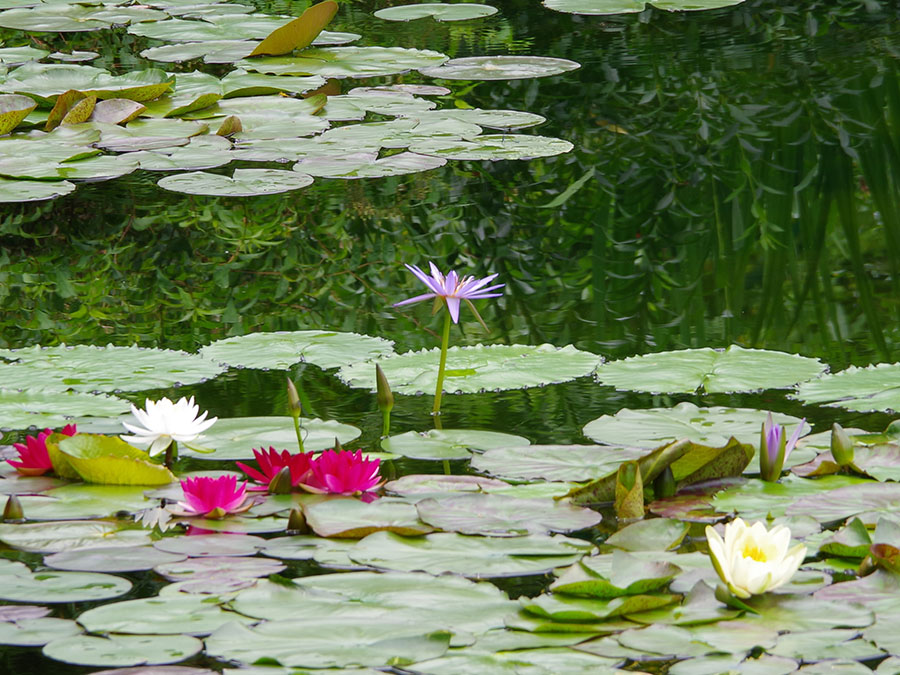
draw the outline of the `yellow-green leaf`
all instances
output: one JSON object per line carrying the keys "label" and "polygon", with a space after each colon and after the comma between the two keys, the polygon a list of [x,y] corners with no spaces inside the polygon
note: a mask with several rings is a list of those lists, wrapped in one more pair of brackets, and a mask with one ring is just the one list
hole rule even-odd
{"label": "yellow-green leaf", "polygon": [[643,484],[640,467],[637,461],[628,461],[619,466],[617,473],[615,492],[615,501],[614,506],[617,518],[621,521],[644,518],[644,508]]}
{"label": "yellow-green leaf", "polygon": [[76,103],[66,114],[62,119],[61,124],[75,124],[87,121],[90,117],[96,104],[97,100],[96,96],[87,96]]}
{"label": "yellow-green leaf", "polygon": [[85,98],[85,94],[77,90],[68,90],[58,96],[54,105],[48,116],[45,126],[45,131],[50,131],[58,126],[69,111],[77,102]]}
{"label": "yellow-green leaf", "polygon": [[20,95],[10,94],[8,95],[0,95],[0,135],[6,134],[12,131],[37,105],[35,101],[29,97]]}
{"label": "yellow-green leaf", "polygon": [[328,24],[337,12],[338,4],[332,0],[326,0],[309,8],[299,17],[270,33],[253,51],[249,56],[270,55],[281,55],[289,53],[296,49],[301,49],[311,44],[316,37]]}
{"label": "yellow-green leaf", "polygon": [[224,119],[215,135],[226,137],[238,132],[242,131],[242,124],[240,120],[237,116],[232,115]]}
{"label": "yellow-green leaf", "polygon": [[59,451],[64,454],[69,464],[85,482],[100,484],[121,485],[163,485],[174,481],[175,477],[166,467],[151,462],[144,451],[134,447],[117,437],[91,434],[79,434],[59,441]]}

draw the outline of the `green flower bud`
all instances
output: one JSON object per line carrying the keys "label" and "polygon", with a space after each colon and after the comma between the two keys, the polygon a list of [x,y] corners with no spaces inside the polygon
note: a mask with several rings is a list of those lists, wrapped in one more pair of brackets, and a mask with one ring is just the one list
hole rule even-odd
{"label": "green flower bud", "polygon": [[301,401],[296,387],[290,378],[287,378],[287,388],[289,403],[290,414],[295,417],[298,417],[302,411]]}
{"label": "green flower bud", "polygon": [[290,470],[289,466],[283,466],[280,470],[271,480],[268,486],[269,493],[274,494],[289,494],[292,489],[292,482]]}
{"label": "green flower bud", "polygon": [[3,511],[2,520],[4,522],[20,522],[24,520],[24,515],[21,503],[17,495],[13,494],[8,497],[5,507]]}
{"label": "green flower bud", "polygon": [[852,440],[840,424],[835,422],[832,427],[832,431],[830,445],[830,449],[835,462],[840,466],[846,466],[851,464],[854,459],[854,445]]}
{"label": "green flower bud", "polygon": [[298,508],[295,508],[290,511],[287,527],[287,531],[292,534],[306,534],[310,531],[302,510]]}

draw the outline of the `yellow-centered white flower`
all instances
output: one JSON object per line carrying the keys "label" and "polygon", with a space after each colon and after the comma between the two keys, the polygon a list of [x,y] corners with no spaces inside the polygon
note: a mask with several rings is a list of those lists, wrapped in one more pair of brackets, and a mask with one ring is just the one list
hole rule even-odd
{"label": "yellow-centered white flower", "polygon": [[121,435],[123,440],[139,445],[149,445],[148,454],[154,456],[166,450],[172,442],[190,442],[196,439],[218,419],[206,419],[208,412],[199,413],[199,407],[195,404],[193,396],[189,400],[183,397],[174,403],[166,397],[157,401],[145,400],[145,411],[131,405],[132,413],[141,426],[134,425],[123,422],[128,431],[133,432],[133,436]]}
{"label": "yellow-centered white flower", "polygon": [[739,517],[725,526],[725,540],[710,526],[706,526],[706,535],[713,564],[720,578],[734,595],[743,599],[772,590],[784,584],[795,574],[806,555],[806,548],[802,543],[790,548],[791,534],[788,528],[780,525],[768,530],[761,521],[749,526]]}

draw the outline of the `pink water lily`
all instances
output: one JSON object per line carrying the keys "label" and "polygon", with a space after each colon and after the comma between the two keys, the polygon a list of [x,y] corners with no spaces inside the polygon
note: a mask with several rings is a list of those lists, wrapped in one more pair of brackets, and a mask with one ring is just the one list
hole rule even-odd
{"label": "pink water lily", "polygon": [[445,303],[454,323],[458,323],[459,315],[460,301],[464,300],[474,309],[470,300],[497,297],[503,294],[490,292],[505,286],[505,284],[497,284],[486,288],[484,287],[499,275],[493,274],[481,279],[470,276],[459,277],[455,271],[450,271],[445,277],[431,261],[430,264],[431,277],[415,265],[405,264],[407,268],[430,289],[429,293],[416,296],[394,304],[395,307],[414,303],[433,298],[441,298]]}
{"label": "pink water lily", "polygon": [[237,484],[237,477],[233,475],[214,477],[200,477],[188,478],[180,481],[185,499],[177,504],[187,515],[203,516],[207,518],[220,519],[227,515],[247,510],[253,503],[247,503],[246,483]]}
{"label": "pink water lily", "polygon": [[241,462],[236,463],[239,468],[258,484],[247,488],[252,491],[265,490],[282,468],[289,467],[291,478],[291,486],[296,487],[306,478],[310,471],[313,460],[313,452],[292,454],[285,449],[280,453],[270,446],[268,450],[259,450],[253,449],[253,453],[259,467],[258,469]]}
{"label": "pink water lily", "polygon": [[379,474],[380,460],[364,458],[360,449],[354,452],[346,450],[326,450],[313,461],[311,473],[301,486],[309,492],[346,495],[370,493],[380,487],[383,482]]}
{"label": "pink water lily", "polygon": [[[19,460],[7,460],[9,464],[15,468],[18,473],[25,476],[39,476],[54,469],[46,445],[46,439],[54,432],[48,427],[36,437],[28,436],[25,443],[14,443],[13,447],[19,452]],[[69,424],[62,429],[61,433],[68,436],[73,436],[78,432],[75,424]]]}

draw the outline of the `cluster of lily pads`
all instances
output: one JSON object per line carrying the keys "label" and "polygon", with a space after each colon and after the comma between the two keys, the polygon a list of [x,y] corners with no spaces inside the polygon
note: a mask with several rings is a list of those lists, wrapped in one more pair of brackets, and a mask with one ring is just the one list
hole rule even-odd
{"label": "cluster of lily pads", "polygon": [[[600,356],[570,347],[515,345],[456,347],[397,354],[387,339],[347,333],[300,331],[228,337],[192,353],[132,347],[36,347],[0,351],[0,418],[6,428],[78,426],[40,434],[7,451],[0,493],[8,495],[0,539],[9,548],[0,565],[0,599],[22,605],[0,606],[0,644],[41,647],[47,658],[100,667],[179,663],[201,653],[246,673],[280,675],[304,668],[363,673],[391,665],[434,674],[475,672],[602,673],[665,664],[670,672],[867,672],[896,673],[900,645],[892,628],[899,582],[900,449],[895,424],[879,435],[839,427],[811,435],[805,420],[764,410],[699,406],[687,401],[670,408],[628,409],[590,421],[582,431],[594,445],[532,445],[527,438],[497,431],[440,428],[387,435],[377,448],[344,450],[361,431],[339,421],[302,418],[299,397],[289,386],[290,416],[211,419],[191,399],[147,401],[142,410],[114,393],[173,387],[216,377],[230,368],[287,369],[300,362],[335,372],[348,385],[377,391],[379,406],[388,417],[396,395],[415,395],[438,385],[447,394],[542,386],[593,376],[599,395],[609,387],[652,392],[739,392],[792,387],[800,399],[881,411],[892,406],[898,363],[829,374],[816,358],[737,347],[659,353],[605,363]],[[431,299],[446,312],[445,337],[463,302],[497,294],[489,282],[433,269],[431,277],[411,267],[430,292],[399,304]],[[440,462],[455,472],[402,475],[382,485],[382,466],[403,457]],[[115,573],[149,570],[171,582],[153,596],[112,601],[130,592],[131,582]],[[486,579],[535,577],[537,589],[515,600]],[[110,601],[67,618],[52,617],[48,603]],[[210,468],[175,477],[159,458],[178,468],[174,448]],[[28,459],[44,447],[55,476],[28,470]],[[300,577],[287,570],[301,560],[332,573]],[[25,557],[33,566],[9,559],[14,551],[43,557]]]}

